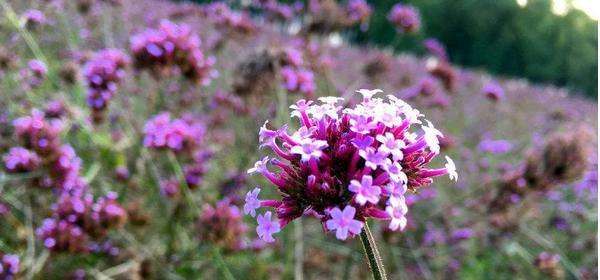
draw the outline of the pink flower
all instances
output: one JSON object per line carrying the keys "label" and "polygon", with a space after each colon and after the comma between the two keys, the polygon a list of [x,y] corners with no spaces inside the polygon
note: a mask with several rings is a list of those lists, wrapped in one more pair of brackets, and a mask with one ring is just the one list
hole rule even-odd
{"label": "pink flower", "polygon": [[347,239],[349,231],[353,235],[358,235],[361,231],[364,224],[360,221],[354,219],[356,210],[353,206],[347,205],[342,212],[338,207],[333,208],[330,212],[331,219],[326,222],[327,230],[336,230],[336,238],[343,240]]}
{"label": "pink flower", "polygon": [[257,218],[258,225],[256,231],[260,238],[267,242],[273,242],[275,241],[272,235],[276,233],[280,232],[280,224],[271,220],[272,212],[268,211],[263,215],[259,214]]}
{"label": "pink flower", "polygon": [[356,180],[352,180],[348,188],[350,191],[356,193],[355,200],[359,205],[365,205],[367,201],[375,205],[379,200],[379,196],[381,193],[381,189],[379,186],[373,185],[373,178],[369,175],[365,175],[360,182]]}

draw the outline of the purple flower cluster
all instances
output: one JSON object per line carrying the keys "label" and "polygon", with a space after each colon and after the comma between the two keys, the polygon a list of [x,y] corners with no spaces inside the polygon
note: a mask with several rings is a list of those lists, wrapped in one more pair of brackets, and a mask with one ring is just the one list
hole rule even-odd
{"label": "purple flower cluster", "polygon": [[394,26],[398,32],[403,33],[410,34],[418,32],[420,28],[420,15],[418,10],[413,6],[399,3],[394,5],[388,15],[388,19]]}
{"label": "purple flower cluster", "polygon": [[39,87],[45,80],[48,74],[48,70],[46,64],[40,60],[34,59],[29,61],[26,68],[21,73],[22,78],[26,81],[29,86],[33,88]]}
{"label": "purple flower cluster", "polygon": [[31,30],[43,25],[47,22],[46,16],[40,11],[35,9],[31,9],[26,11],[21,15],[21,20],[23,24],[27,29]]}
{"label": "purple flower cluster", "polygon": [[9,151],[4,157],[4,161],[5,167],[7,172],[11,173],[28,172],[35,170],[39,167],[40,159],[38,155],[34,152],[26,149],[22,147],[12,147]]}
{"label": "purple flower cluster", "polygon": [[45,247],[54,251],[82,252],[86,250],[86,242],[91,239],[105,236],[108,230],[122,224],[126,216],[125,212],[116,201],[116,193],[110,193],[94,201],[94,197],[87,192],[87,184],[80,175],[82,161],[70,145],[61,143],[59,136],[63,126],[59,119],[45,119],[45,113],[33,108],[31,115],[22,117],[13,121],[16,134],[24,147],[12,147],[4,157],[5,168],[10,172],[23,172],[41,169],[43,174],[34,182],[44,187],[53,187],[57,196],[52,208],[53,214],[51,218],[47,218],[36,232],[37,236],[42,239]]}
{"label": "purple flower cluster", "polygon": [[45,247],[50,250],[58,252],[87,252],[91,245],[90,240],[104,237],[110,229],[117,227],[123,224],[127,215],[125,211],[117,202],[117,194],[113,192],[107,193],[104,197],[100,197],[94,203],[94,197],[90,194],[78,192],[65,192],[58,196],[56,203],[51,206],[54,213],[53,217],[45,219],[42,224],[36,231],[36,235],[42,240]]}
{"label": "purple flower cluster", "polygon": [[5,280],[10,280],[15,279],[16,276],[19,271],[20,267],[20,260],[18,256],[17,255],[7,254],[0,253],[0,279]]}
{"label": "purple flower cluster", "polygon": [[367,1],[363,0],[350,0],[346,7],[346,12],[350,20],[354,23],[361,23],[361,29],[366,30],[369,19],[372,13],[372,10]]}
{"label": "purple flower cluster", "polygon": [[[301,128],[289,135],[287,125],[277,130],[267,129],[267,123],[260,129],[259,138],[262,147],[270,147],[278,157],[273,159],[266,157],[256,163],[247,173],[259,173],[275,184],[282,195],[282,200],[258,200],[259,187],[247,193],[244,213],[255,216],[257,208],[273,207],[279,222],[273,221],[271,211],[258,216],[257,232],[264,241],[273,241],[272,236],[292,220],[303,215],[312,215],[320,219],[326,229],[336,231],[336,238],[343,239],[358,234],[368,217],[391,220],[389,228],[393,230],[403,229],[406,224],[407,207],[404,194],[409,189],[414,191],[433,182],[432,177],[448,174],[451,179],[457,179],[455,164],[447,157],[446,167],[438,169],[426,169],[427,164],[440,152],[438,137],[442,134],[428,121],[419,119],[423,115],[403,101],[393,96],[388,96],[388,100],[373,97],[379,90],[359,90],[364,100],[353,108],[343,108],[337,104],[343,98],[331,97],[320,98],[321,106],[302,99],[292,106],[292,116],[300,119]],[[410,131],[411,125],[419,125],[424,132],[420,135]],[[276,173],[268,169],[269,163],[279,168]]]}
{"label": "purple flower cluster", "polygon": [[31,115],[18,118],[13,121],[13,125],[17,136],[26,148],[30,149],[42,156],[56,154],[60,148],[60,142],[59,135],[63,128],[63,125],[61,121],[56,119],[46,120],[44,112],[33,108]]}
{"label": "purple flower cluster", "polygon": [[102,120],[109,103],[112,98],[117,92],[118,83],[125,77],[125,68],[129,61],[128,57],[118,49],[105,49],[96,53],[93,58],[84,65],[83,73],[88,89],[86,98],[88,106],[91,108],[93,121],[98,121]]}
{"label": "purple flower cluster", "polygon": [[431,97],[436,96],[442,92],[437,80],[433,76],[427,75],[422,78],[413,86],[405,90],[404,96],[407,98],[414,98],[418,96],[427,97]]}
{"label": "purple flower cluster", "polygon": [[265,16],[268,20],[274,20],[289,21],[293,19],[296,13],[302,12],[304,5],[302,2],[298,1],[291,4],[281,3],[275,0],[268,0],[264,1],[258,0],[254,5],[264,10]]}
{"label": "purple flower cluster", "polygon": [[158,29],[149,29],[132,37],[130,41],[130,48],[133,54],[135,68],[142,70],[147,69],[156,77],[171,76],[175,70],[188,79],[196,83],[204,85],[208,85],[212,79],[217,75],[213,68],[215,61],[214,57],[205,55],[201,49],[201,43],[200,39],[187,24],[176,24],[167,20],[162,20]]}
{"label": "purple flower cluster", "polygon": [[210,205],[208,204],[204,206],[198,220],[199,236],[202,241],[211,242],[223,247],[229,251],[237,251],[242,249],[246,246],[242,238],[243,238],[247,230],[246,226],[242,220],[242,215],[240,209],[231,203],[230,199],[226,198],[217,202],[215,206]]}
{"label": "purple flower cluster", "polygon": [[238,32],[243,34],[247,34],[251,33],[255,31],[256,27],[249,14],[243,11],[236,11],[231,9],[225,2],[218,1],[210,4],[203,5],[203,11],[205,15],[212,19],[212,21],[218,26],[216,27],[227,28],[229,32],[229,30]]}
{"label": "purple flower cluster", "polygon": [[190,150],[202,144],[206,130],[205,125],[201,122],[192,120],[190,117],[171,119],[170,112],[161,112],[147,121],[144,127],[144,146],[159,149],[169,149],[176,151]]}
{"label": "purple flower cluster", "polygon": [[512,148],[513,147],[512,143],[506,140],[499,140],[485,139],[479,143],[478,148],[480,151],[493,154],[503,154],[509,152]]}
{"label": "purple flower cluster", "polygon": [[440,42],[437,40],[433,38],[429,38],[425,40],[423,44],[426,50],[432,55],[438,59],[442,61],[447,61],[448,57],[445,46]]}
{"label": "purple flower cluster", "polygon": [[[208,168],[208,162],[213,153],[204,147],[206,128],[204,122],[198,120],[187,114],[179,118],[171,119],[169,112],[162,112],[149,120],[144,127],[144,146],[159,150],[168,149],[178,153],[182,156],[187,156],[191,155],[191,160],[188,164],[184,166],[184,174],[186,183],[189,188],[193,189],[197,187],[202,183],[202,179]],[[161,181],[160,186],[161,194],[168,197],[177,197],[180,192],[180,188],[179,181],[175,178],[170,178]]]}
{"label": "purple flower cluster", "polygon": [[498,84],[494,82],[488,82],[482,89],[482,93],[490,100],[496,102],[498,101],[504,97],[504,91],[502,87]]}
{"label": "purple flower cluster", "polygon": [[314,79],[314,73],[306,68],[298,68],[290,66],[286,66],[281,69],[281,73],[283,80],[284,85],[287,90],[293,92],[299,92],[303,94],[308,98],[310,98],[313,96],[316,89],[316,85]]}

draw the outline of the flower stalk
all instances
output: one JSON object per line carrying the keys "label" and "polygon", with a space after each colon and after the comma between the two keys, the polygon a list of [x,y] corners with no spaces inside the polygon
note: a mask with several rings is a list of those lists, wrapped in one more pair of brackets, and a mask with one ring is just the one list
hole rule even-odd
{"label": "flower stalk", "polygon": [[365,253],[368,260],[369,264],[374,280],[387,280],[387,278],[381,257],[376,244],[373,236],[368,225],[368,223],[364,223],[364,227],[360,234],[360,238],[362,242]]}

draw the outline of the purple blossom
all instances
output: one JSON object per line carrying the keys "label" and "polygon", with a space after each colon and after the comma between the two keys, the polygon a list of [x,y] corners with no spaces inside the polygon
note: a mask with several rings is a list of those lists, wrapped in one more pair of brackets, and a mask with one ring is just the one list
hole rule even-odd
{"label": "purple blossom", "polygon": [[92,116],[95,121],[99,121],[103,119],[105,111],[111,99],[117,92],[117,85],[125,77],[125,72],[124,68],[129,64],[129,59],[124,53],[117,49],[105,49],[96,53],[93,58],[84,65],[83,71],[83,75],[88,88],[86,99],[88,105],[92,110]]}
{"label": "purple blossom", "polygon": [[260,208],[261,204],[259,199],[258,201],[258,196],[260,192],[260,188],[256,188],[251,191],[249,191],[246,195],[244,207],[244,213],[253,217],[257,216],[256,215],[256,209]]}
{"label": "purple blossom", "polygon": [[280,224],[277,222],[271,220],[272,212],[268,211],[263,215],[259,214],[257,218],[258,225],[256,231],[259,237],[263,240],[270,243],[275,241],[272,235],[280,231]]}
{"label": "purple blossom", "polygon": [[425,40],[423,44],[426,50],[432,55],[443,61],[447,61],[448,59],[447,53],[444,45],[440,42],[434,38],[429,38]]}
{"label": "purple blossom", "polygon": [[40,158],[36,153],[21,147],[12,147],[9,151],[4,157],[4,162],[6,171],[11,173],[22,172],[28,172],[37,169],[40,163]]}
{"label": "purple blossom", "polygon": [[365,150],[361,150],[359,151],[359,155],[365,160],[365,164],[366,166],[371,168],[371,169],[375,170],[380,166],[385,167],[388,163],[387,159],[389,155],[384,152],[378,151],[377,151],[373,148],[368,148]]}
{"label": "purple blossom", "polygon": [[379,201],[379,197],[381,193],[381,187],[379,186],[373,185],[373,178],[369,175],[365,175],[367,176],[363,176],[361,182],[354,180],[351,181],[348,189],[352,192],[356,193],[355,200],[359,205],[365,205],[367,201],[373,204],[375,204]]}
{"label": "purple blossom", "polygon": [[178,25],[167,20],[162,20],[158,29],[149,29],[141,33],[134,35],[130,40],[130,48],[133,54],[135,68],[142,70],[149,70],[155,77],[159,78],[166,75],[170,77],[176,68],[183,76],[192,81],[205,86],[209,84],[212,78],[216,78],[217,72],[213,68],[215,62],[215,58],[211,56],[207,56],[201,49],[201,42],[199,37],[193,33],[191,27],[185,24]]}
{"label": "purple blossom", "polygon": [[204,124],[200,121],[196,120],[180,118],[172,119],[168,112],[162,112],[149,120],[144,127],[144,146],[159,149],[170,149],[176,151],[191,150],[203,143],[206,129]]}
{"label": "purple blossom", "polygon": [[406,204],[403,195],[398,198],[394,199],[390,198],[389,204],[386,208],[386,213],[392,218],[389,225],[389,229],[393,231],[400,230],[404,230],[407,224],[407,220],[405,216],[408,212],[408,208]]}
{"label": "purple blossom", "polygon": [[267,171],[267,163],[269,162],[269,158],[267,157],[265,157],[261,160],[256,162],[253,168],[248,169],[247,173],[249,174],[256,173],[261,173],[261,174]]}
{"label": "purple blossom", "polygon": [[27,81],[28,85],[34,88],[38,87],[43,83],[46,78],[48,74],[48,70],[46,65],[42,60],[32,59],[27,64],[27,68],[22,71],[21,74],[22,78]]}
{"label": "purple blossom", "polygon": [[319,159],[323,154],[322,150],[328,147],[327,141],[307,139],[305,139],[297,145],[293,146],[290,150],[291,153],[301,155],[301,161],[308,161],[311,159]]}
{"label": "purple blossom", "polygon": [[32,9],[25,11],[21,16],[22,20],[27,28],[31,29],[44,24],[47,22],[46,16],[39,10],[33,9]]}
{"label": "purple blossom", "polygon": [[307,96],[312,96],[316,89],[316,85],[314,80],[314,76],[313,72],[307,69],[301,68],[295,68],[290,66],[286,66],[281,69],[281,74],[283,79],[283,83],[286,89],[293,92],[299,92]]}
{"label": "purple blossom", "polygon": [[454,242],[458,242],[462,241],[467,240],[474,236],[474,231],[470,228],[461,228],[454,230],[451,234],[451,240]]}
{"label": "purple blossom", "polygon": [[0,253],[0,279],[6,280],[10,280],[15,279],[16,276],[20,269],[20,260],[18,256],[17,255]]}
{"label": "purple blossom", "polygon": [[356,210],[353,206],[347,205],[342,212],[337,206],[329,212],[331,219],[326,221],[326,226],[328,230],[336,230],[336,238],[342,240],[346,240],[349,232],[352,235],[356,235],[360,233],[364,223],[358,220],[354,219]]}
{"label": "purple blossom", "polygon": [[509,152],[512,148],[513,147],[512,143],[506,140],[496,140],[486,139],[482,141],[478,144],[478,149],[483,152],[495,154],[503,154]]}
{"label": "purple blossom", "polygon": [[[382,90],[359,90],[363,97],[363,101],[352,108],[336,107],[341,98],[328,97],[318,99],[323,104],[315,104],[311,101],[300,100],[290,107],[293,111],[291,115],[299,120],[301,127],[290,135],[286,132],[287,128],[277,131],[268,129],[263,125],[259,134],[277,156],[272,159],[265,157],[249,169],[247,173],[260,173],[276,186],[282,196],[281,200],[261,200],[259,204],[253,193],[249,193],[249,204],[247,212],[254,211],[259,207],[274,207],[281,228],[293,220],[309,213],[318,218],[326,228],[333,209],[339,209],[352,204],[352,218],[356,214],[357,221],[364,221],[369,217],[393,220],[392,227],[396,229],[403,227],[404,221],[399,213],[405,213],[404,193],[409,189],[414,191],[433,182],[433,177],[447,175],[456,181],[457,175],[455,164],[448,158],[444,168],[426,169],[427,164],[439,153],[437,138],[441,133],[427,120],[423,126],[421,120],[422,114],[400,99],[389,95],[387,101],[373,96]],[[421,125],[425,133],[420,135],[410,130],[413,124]],[[386,206],[378,202],[383,199],[387,201],[391,215],[386,212]],[[269,162],[279,171],[271,171],[266,168]],[[353,233],[361,232],[359,226]]]}
{"label": "purple blossom", "polygon": [[420,25],[420,15],[417,9],[410,5],[405,5],[400,3],[396,3],[392,8],[388,16],[389,21],[395,26],[397,31],[403,33],[415,33],[419,31]]}
{"label": "purple blossom", "polygon": [[497,83],[493,82],[488,82],[482,89],[482,93],[490,100],[496,102],[503,98],[504,96],[504,91],[502,87]]}

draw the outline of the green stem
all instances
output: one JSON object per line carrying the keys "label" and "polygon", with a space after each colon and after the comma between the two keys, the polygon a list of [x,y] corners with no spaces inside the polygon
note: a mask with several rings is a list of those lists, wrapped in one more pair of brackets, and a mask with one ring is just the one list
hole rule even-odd
{"label": "green stem", "polygon": [[213,249],[213,253],[218,266],[222,273],[226,280],[235,280],[235,278],[227,266],[224,260],[219,248],[215,247]]}
{"label": "green stem", "polygon": [[367,223],[365,222],[363,230],[360,234],[360,236],[369,264],[374,280],[386,280],[387,278],[381,257],[372,234]]}

